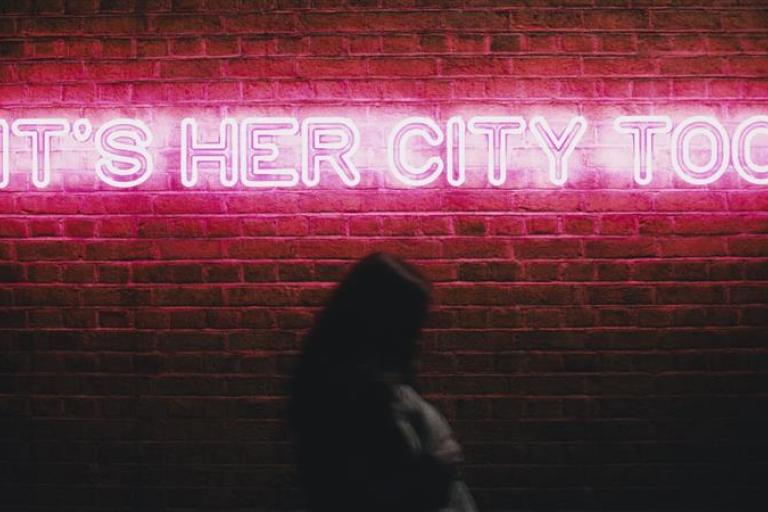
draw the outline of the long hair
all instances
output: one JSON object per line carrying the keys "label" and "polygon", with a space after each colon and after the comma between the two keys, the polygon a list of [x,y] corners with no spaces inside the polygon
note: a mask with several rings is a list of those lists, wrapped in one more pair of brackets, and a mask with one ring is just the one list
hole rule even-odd
{"label": "long hair", "polygon": [[393,510],[387,499],[373,498],[368,492],[367,473],[350,461],[362,456],[373,457],[368,468],[391,464],[386,455],[372,455],[378,449],[388,453],[400,453],[382,446],[391,438],[395,427],[389,412],[394,399],[393,383],[411,383],[417,338],[425,321],[430,301],[429,283],[401,259],[382,253],[374,253],[357,262],[336,288],[308,334],[293,379],[288,413],[299,480],[304,490],[308,508],[314,512],[347,512],[363,510],[378,512]]}
{"label": "long hair", "polygon": [[358,386],[386,374],[407,384],[411,382],[418,335],[427,317],[431,292],[429,283],[416,270],[399,258],[385,253],[373,253],[356,263],[335,289],[325,307],[317,317],[314,325],[308,333],[293,381],[290,415],[294,430],[298,430],[316,408],[321,407],[327,412],[331,401],[341,407]]}

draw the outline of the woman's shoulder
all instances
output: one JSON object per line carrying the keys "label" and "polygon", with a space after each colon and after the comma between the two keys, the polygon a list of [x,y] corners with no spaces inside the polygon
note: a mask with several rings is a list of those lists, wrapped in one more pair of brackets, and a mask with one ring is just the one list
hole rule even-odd
{"label": "woman's shoulder", "polygon": [[442,440],[453,435],[451,429],[447,421],[437,408],[419,394],[410,385],[401,384],[394,386],[393,393],[397,400],[397,406],[413,425],[426,447],[436,446]]}
{"label": "woman's shoulder", "polygon": [[412,386],[402,383],[394,383],[389,385],[395,399],[404,403],[419,404],[425,401],[415,390]]}

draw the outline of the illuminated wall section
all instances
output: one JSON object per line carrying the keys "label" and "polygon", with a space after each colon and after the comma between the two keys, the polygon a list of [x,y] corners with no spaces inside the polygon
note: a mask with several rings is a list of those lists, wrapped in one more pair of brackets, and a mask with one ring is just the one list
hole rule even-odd
{"label": "illuminated wall section", "polygon": [[761,1],[642,2],[322,1],[158,1],[41,0],[0,2],[0,508],[7,510],[294,510],[300,508],[282,416],[287,378],[303,334],[334,283],[354,259],[376,250],[392,251],[412,261],[435,282],[435,309],[423,342],[419,385],[453,423],[467,454],[464,473],[483,510],[745,507],[764,485],[768,392],[768,17]]}

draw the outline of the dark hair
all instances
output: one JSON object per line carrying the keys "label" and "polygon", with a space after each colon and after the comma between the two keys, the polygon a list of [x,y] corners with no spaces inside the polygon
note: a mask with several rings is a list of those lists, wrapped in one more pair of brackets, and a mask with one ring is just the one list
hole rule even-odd
{"label": "dark hair", "polygon": [[293,384],[292,419],[300,422],[296,415],[311,409],[317,398],[332,396],[343,401],[343,393],[362,381],[370,381],[385,375],[411,383],[417,338],[427,316],[431,292],[429,284],[416,270],[399,258],[385,253],[372,253],[356,263],[336,288],[306,338],[302,355],[298,363]]}
{"label": "dark hair", "polygon": [[[370,494],[368,478],[373,467],[393,468],[391,453],[401,457],[398,442],[390,447],[396,427],[388,406],[395,400],[393,383],[411,383],[418,334],[426,318],[430,296],[429,283],[401,259],[384,253],[374,253],[356,263],[336,288],[308,334],[292,381],[291,398],[288,411],[298,478],[305,495],[308,510],[322,512],[381,511],[394,509],[389,506],[378,506]],[[372,458],[367,465],[356,462],[361,456]]]}

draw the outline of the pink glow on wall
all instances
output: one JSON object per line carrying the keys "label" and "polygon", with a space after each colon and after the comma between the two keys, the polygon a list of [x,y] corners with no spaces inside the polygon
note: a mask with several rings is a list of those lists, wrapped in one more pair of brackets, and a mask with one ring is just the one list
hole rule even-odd
{"label": "pink glow on wall", "polygon": [[[8,188],[12,173],[30,172],[33,187],[45,190],[56,171],[52,163],[53,153],[69,153],[65,138],[86,156],[94,150],[98,157],[92,164],[97,180],[110,187],[131,190],[149,181],[157,166],[158,151],[177,152],[179,165],[165,164],[164,174],[178,174],[183,188],[198,188],[202,173],[216,173],[220,187],[271,188],[317,187],[321,182],[337,182],[348,188],[360,186],[362,172],[387,172],[393,183],[411,187],[439,186],[464,187],[477,182],[482,168],[486,186],[503,188],[517,169],[538,165],[549,186],[565,187],[573,170],[587,172],[592,169],[582,161],[607,149],[600,139],[611,129],[623,153],[610,164],[620,170],[631,167],[632,178],[637,186],[653,186],[655,173],[669,171],[689,185],[704,186],[717,182],[731,168],[750,185],[768,185],[768,162],[763,162],[759,137],[768,134],[768,115],[755,115],[742,121],[731,135],[716,116],[688,115],[675,124],[669,115],[648,115],[616,116],[611,122],[595,119],[596,125],[610,127],[591,134],[597,139],[585,143],[589,123],[585,116],[573,116],[550,123],[546,116],[492,115],[452,115],[444,123],[430,116],[409,116],[375,129],[387,132],[385,147],[375,132],[363,133],[354,118],[338,116],[291,116],[225,117],[215,122],[192,116],[182,118],[180,122],[148,122],[123,116],[105,120],[96,130],[88,118],[20,118],[11,123],[0,121],[0,188]],[[664,151],[658,141],[661,136],[670,136],[668,147]],[[666,156],[668,164],[659,171],[655,169]],[[168,146],[170,140],[179,140],[178,146]],[[22,147],[13,151],[14,138]],[[578,149],[581,158],[573,158]]]}
{"label": "pink glow on wall", "polygon": [[39,118],[37,119],[19,119],[13,122],[12,129],[15,136],[28,139],[30,145],[32,182],[38,188],[45,188],[51,181],[51,142],[54,137],[60,137],[69,133],[70,125],[68,120],[61,118]]}
{"label": "pink glow on wall", "polygon": [[[434,282],[434,317],[423,335],[419,387],[445,411],[467,451],[464,473],[481,510],[547,509],[564,502],[574,509],[658,508],[743,510],[750,495],[763,505],[768,353],[768,32],[764,0],[476,2],[0,0],[0,430],[11,436],[0,453],[6,481],[0,493],[0,510],[119,510],[147,507],[171,510],[301,510],[284,427],[285,378],[311,320],[352,261],[378,249],[402,255]],[[14,134],[13,121],[43,117],[70,123],[69,133],[50,137]],[[487,117],[518,119],[503,138],[471,130]],[[123,125],[97,148],[98,129],[118,118],[141,120],[144,126]],[[420,121],[403,127],[404,143],[387,146],[396,127],[409,117]],[[693,131],[678,128],[699,115],[719,122],[698,124]],[[96,174],[98,160],[118,188]],[[316,118],[349,120],[320,126]]]}
{"label": "pink glow on wall", "polygon": [[633,174],[635,182],[641,185],[646,185],[652,182],[653,176],[654,154],[654,140],[656,135],[670,133],[673,121],[667,116],[619,116],[614,121],[614,129],[618,132],[632,135],[633,151]]}
{"label": "pink glow on wall", "polygon": [[96,172],[101,181],[116,188],[131,188],[140,185],[149,179],[154,169],[153,157],[147,149],[153,140],[153,134],[145,123],[137,119],[119,118],[110,121],[102,125],[97,131],[95,137],[96,148],[101,158],[96,163]]}
{"label": "pink glow on wall", "polygon": [[497,186],[504,184],[507,178],[508,162],[508,145],[510,136],[523,133],[526,127],[526,121],[520,116],[478,116],[471,119],[469,123],[470,132],[485,136],[488,150],[487,156],[488,182]]}
{"label": "pink glow on wall", "polygon": [[416,187],[430,184],[436,180],[442,172],[444,167],[444,160],[438,156],[431,156],[420,165],[412,163],[411,157],[406,155],[408,151],[408,144],[411,138],[418,137],[432,147],[439,147],[444,141],[444,133],[432,119],[425,117],[410,117],[399,122],[392,130],[388,141],[387,150],[389,167],[395,177],[405,184]]}
{"label": "pink glow on wall", "polygon": [[250,117],[242,121],[240,128],[240,142],[241,180],[244,186],[256,188],[293,187],[299,183],[299,171],[294,167],[282,167],[273,164],[278,161],[280,150],[275,140],[283,136],[288,136],[297,134],[299,130],[299,122],[293,117]]}
{"label": "pink glow on wall", "polygon": [[302,137],[302,180],[305,185],[310,187],[319,184],[322,164],[324,163],[335,171],[345,185],[353,187],[360,182],[360,173],[352,159],[360,145],[360,134],[358,128],[351,119],[340,117],[311,117],[303,120],[301,129]]}
{"label": "pink glow on wall", "polygon": [[558,135],[552,130],[545,117],[537,116],[531,120],[531,128],[537,140],[547,155],[549,162],[549,172],[550,180],[553,184],[562,185],[567,182],[568,176],[569,159],[586,129],[587,125],[586,119],[580,116],[572,118],[565,129]]}
{"label": "pink glow on wall", "polygon": [[[725,129],[717,119],[707,116],[694,116],[686,119],[675,127],[672,133],[672,160],[673,168],[680,178],[693,185],[705,185],[717,181],[727,169],[730,152],[730,142],[729,137]],[[692,142],[696,136],[703,136],[707,141],[708,160],[704,164],[700,164],[695,161],[692,154]]]}
{"label": "pink glow on wall", "polygon": [[220,182],[224,187],[233,187],[238,181],[240,153],[238,138],[238,129],[236,120],[229,118],[221,119],[218,138],[215,142],[199,142],[199,126],[197,120],[193,117],[186,117],[181,122],[181,142],[180,163],[181,179],[183,186],[191,188],[197,184],[201,166],[205,164],[212,165],[218,169]]}
{"label": "pink glow on wall", "polygon": [[762,185],[768,184],[768,163],[760,164],[754,160],[752,151],[755,137],[761,134],[768,135],[768,116],[764,115],[759,115],[748,118],[740,124],[734,133],[732,147],[732,159],[733,165],[742,178],[753,184]]}
{"label": "pink glow on wall", "polygon": [[10,148],[9,125],[5,120],[0,119],[0,189],[6,187],[10,181]]}

